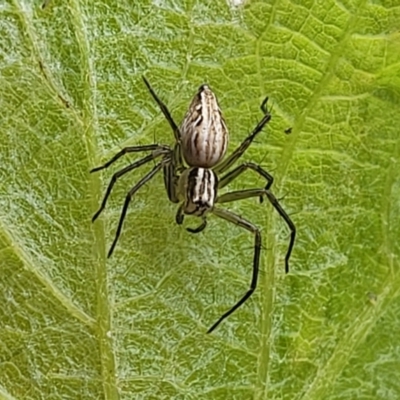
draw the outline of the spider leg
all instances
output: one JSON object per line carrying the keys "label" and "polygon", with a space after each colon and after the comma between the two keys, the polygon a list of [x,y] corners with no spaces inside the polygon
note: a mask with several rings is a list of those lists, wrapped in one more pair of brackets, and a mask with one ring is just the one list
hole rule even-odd
{"label": "spider leg", "polygon": [[[251,162],[247,162],[240,165],[224,176],[223,176],[219,182],[219,189],[224,187],[227,185],[248,169],[250,169],[254,171],[263,177],[267,180],[267,184],[264,189],[268,190],[271,186],[274,180],[273,176],[257,164]],[[263,203],[263,198],[264,197],[260,196],[260,203]]]}
{"label": "spider leg", "polygon": [[[151,161],[157,157],[161,156],[162,153],[155,154],[155,151],[153,153],[135,162],[116,172],[112,177],[110,181],[100,207],[97,211],[92,218],[92,222],[94,222],[105,208],[109,195],[110,195],[114,185],[120,177],[124,175],[130,171],[139,167]],[[98,167],[101,168],[103,167]]]}
{"label": "spider leg", "polygon": [[177,212],[175,219],[176,223],[179,225],[181,225],[182,224],[184,219],[183,208],[183,204],[181,204],[178,209]]}
{"label": "spider leg", "polygon": [[252,132],[233,153],[226,159],[215,167],[214,170],[217,174],[222,173],[229,169],[243,154],[248,148],[258,134],[271,119],[271,113],[267,109],[266,105],[269,97],[266,97],[261,105],[261,110],[263,111],[264,115],[260,122],[257,125]]}
{"label": "spider leg", "polygon": [[143,80],[151,94],[153,98],[157,103],[161,110],[163,114],[169,123],[174,133],[174,134],[176,141],[180,141],[180,132],[169,111],[167,107],[159,98],[150,84],[144,76],[142,76]]}
{"label": "spider leg", "polygon": [[268,97],[266,97],[263,101],[261,105],[260,106],[261,111],[265,114],[268,114],[267,104],[268,100]]}
{"label": "spider leg", "polygon": [[164,186],[168,196],[169,200],[174,203],[178,203],[179,201],[176,191],[176,190],[178,179],[173,166],[171,163],[166,163],[163,167]]}
{"label": "spider leg", "polygon": [[241,217],[227,210],[222,209],[214,208],[212,212],[217,216],[228,221],[233,223],[249,231],[254,234],[255,240],[254,247],[253,270],[252,277],[249,290],[245,294],[235,305],[221,316],[212,326],[206,333],[211,333],[220,323],[230,315],[237,309],[252,295],[255,290],[257,286],[259,268],[261,247],[261,234],[258,228],[248,221]]}
{"label": "spider leg", "polygon": [[250,169],[254,171],[263,177],[267,180],[267,184],[265,188],[268,190],[272,185],[274,180],[273,176],[257,164],[250,162],[245,162],[234,169],[221,178],[219,182],[218,187],[220,189],[226,186],[248,169]]}
{"label": "spider leg", "polygon": [[170,151],[169,147],[156,144],[150,144],[152,145],[132,146],[123,148],[122,150],[115,155],[107,162],[103,165],[92,169],[90,172],[91,173],[107,168],[125,154],[130,153],[148,151],[153,151],[154,156]]}
{"label": "spider leg", "polygon": [[[186,228],[187,231],[191,233],[198,233],[202,231],[206,228],[207,224],[206,216],[202,218],[202,223],[196,228]],[[178,208],[177,212],[176,217],[175,219],[177,224],[180,225],[182,224],[184,219],[183,208],[183,204]]]}
{"label": "spider leg", "polygon": [[150,180],[159,172],[162,167],[162,163],[158,163],[158,164],[154,166],[152,170],[143,177],[128,193],[125,200],[118,225],[113,243],[112,244],[108,253],[109,258],[113,252],[122,230],[123,223],[126,215],[129,204],[131,200],[134,195],[144,184]]}
{"label": "spider leg", "polygon": [[291,232],[290,240],[287,252],[285,258],[285,272],[288,273],[289,271],[289,261],[294,245],[296,234],[296,228],[293,222],[288,215],[284,210],[280,204],[278,200],[271,191],[264,189],[251,189],[247,190],[243,190],[230,192],[222,195],[217,198],[217,203],[224,203],[229,202],[236,201],[249,198],[254,197],[266,196],[269,201],[279,214],[284,221],[285,221]]}
{"label": "spider leg", "polygon": [[173,150],[168,162],[164,163],[163,170],[164,180],[164,184],[169,200],[174,203],[179,203],[178,191],[178,187],[179,177],[177,172],[181,172],[185,169],[183,163],[181,156],[181,150],[180,143],[176,143]]}

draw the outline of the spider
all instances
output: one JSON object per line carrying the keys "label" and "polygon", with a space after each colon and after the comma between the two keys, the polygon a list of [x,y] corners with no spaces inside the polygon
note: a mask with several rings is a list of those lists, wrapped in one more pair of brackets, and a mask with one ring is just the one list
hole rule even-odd
{"label": "spider", "polygon": [[[252,279],[248,291],[210,327],[207,333],[211,333],[219,324],[243,304],[253,293],[257,286],[262,238],[260,230],[252,223],[244,218],[215,205],[256,197],[262,202],[265,196],[286,223],[291,232],[289,244],[285,258],[285,272],[289,272],[289,260],[295,241],[296,229],[294,224],[270,190],[273,180],[272,175],[255,163],[245,162],[227,172],[241,157],[264,127],[272,119],[267,107],[268,96],[261,104],[262,118],[247,138],[235,149],[231,155],[224,159],[229,137],[228,130],[215,95],[208,85],[202,85],[193,99],[179,129],[165,104],[161,101],[145,77],[143,77],[144,82],[172,129],[175,137],[175,146],[155,144],[125,147],[102,166],[94,168],[89,172],[95,172],[107,168],[126,153],[149,152],[151,153],[116,172],[110,181],[100,207],[91,220],[94,222],[102,212],[115,183],[123,175],[155,159],[160,160],[128,193],[125,199],[115,236],[107,257],[111,256],[121,233],[128,207],[135,193],[161,170],[163,171],[165,189],[171,202],[180,204],[175,219],[177,224],[182,224],[185,215],[198,216],[202,221],[196,229],[186,228],[190,233],[202,232],[207,226],[207,215],[211,213],[248,231],[254,235],[254,251]],[[260,188],[232,191],[218,196],[218,192],[247,170],[252,170],[266,180],[266,187]]]}

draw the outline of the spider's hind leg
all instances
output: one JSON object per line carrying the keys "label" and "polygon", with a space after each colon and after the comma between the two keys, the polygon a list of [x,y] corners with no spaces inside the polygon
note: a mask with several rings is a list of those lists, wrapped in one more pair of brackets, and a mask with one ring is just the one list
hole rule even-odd
{"label": "spider's hind leg", "polygon": [[261,105],[261,109],[265,115],[263,117],[254,129],[248,136],[231,155],[215,167],[214,170],[217,174],[222,173],[228,170],[245,152],[249,147],[254,140],[257,135],[261,132],[264,127],[271,119],[271,114],[267,108],[268,97],[266,97]]}
{"label": "spider's hind leg", "polygon": [[166,105],[161,101],[148,81],[143,75],[142,77],[144,82],[151,94],[153,98],[156,102],[161,110],[165,118],[166,118],[174,133],[175,139],[176,141],[180,140],[180,134],[179,130],[170,113]]}

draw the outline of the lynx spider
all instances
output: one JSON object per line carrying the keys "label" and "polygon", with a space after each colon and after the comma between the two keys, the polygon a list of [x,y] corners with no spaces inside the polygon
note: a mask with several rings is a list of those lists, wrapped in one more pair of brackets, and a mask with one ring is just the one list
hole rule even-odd
{"label": "lynx spider", "polygon": [[[182,224],[185,215],[192,215],[201,218],[201,223],[196,229],[186,228],[190,233],[202,232],[207,226],[207,214],[211,213],[252,233],[254,237],[253,271],[250,287],[240,300],[217,320],[208,331],[209,334],[225,319],[243,304],[255,291],[258,278],[261,247],[261,231],[248,220],[227,210],[216,207],[215,204],[226,203],[259,196],[261,202],[265,196],[286,223],[291,232],[290,240],[285,259],[285,272],[289,272],[289,261],[296,235],[296,229],[294,224],[270,190],[273,180],[272,175],[255,163],[245,162],[228,172],[244,153],[271,118],[271,114],[267,109],[268,96],[261,104],[261,109],[264,115],[251,134],[224,160],[229,137],[228,130],[215,95],[208,85],[202,85],[193,99],[179,129],[165,104],[160,100],[145,77],[143,77],[144,82],[174,132],[175,142],[174,146],[155,144],[125,147],[102,166],[93,169],[89,172],[95,172],[107,168],[125,154],[148,151],[150,154],[116,172],[111,179],[100,207],[91,220],[94,222],[105,208],[107,200],[117,180],[127,173],[155,159],[161,159],[127,194],[123,207],[114,240],[107,256],[111,256],[121,233],[124,220],[132,197],[145,183],[149,181],[162,169],[165,187],[169,200],[174,203],[180,203],[175,219],[177,224]],[[233,191],[218,196],[218,191],[226,186],[249,168],[266,180],[266,186],[261,188]]]}

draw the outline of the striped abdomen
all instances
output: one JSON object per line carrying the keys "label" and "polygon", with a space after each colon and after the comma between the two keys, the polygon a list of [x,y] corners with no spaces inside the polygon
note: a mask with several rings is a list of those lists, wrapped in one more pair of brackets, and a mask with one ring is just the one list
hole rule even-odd
{"label": "striped abdomen", "polygon": [[194,98],[184,119],[181,126],[182,153],[185,160],[189,166],[206,168],[210,168],[216,165],[224,157],[228,143],[228,131],[220,109],[215,95],[207,85],[202,85]]}

